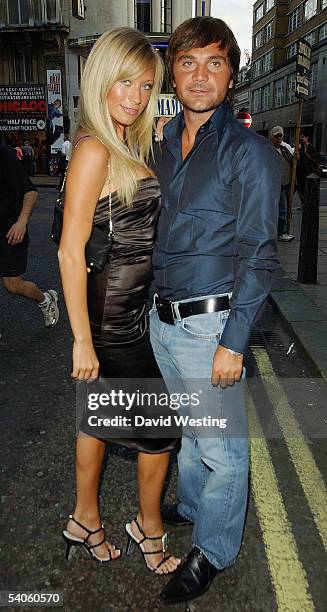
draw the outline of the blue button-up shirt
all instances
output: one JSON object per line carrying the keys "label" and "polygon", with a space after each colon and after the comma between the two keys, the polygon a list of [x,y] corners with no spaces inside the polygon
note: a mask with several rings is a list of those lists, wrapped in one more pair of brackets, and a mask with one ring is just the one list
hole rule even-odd
{"label": "blue button-up shirt", "polygon": [[181,139],[185,123],[182,112],[165,127],[163,142],[155,146],[154,154],[155,162],[154,168],[160,181],[162,193],[162,207],[153,259],[154,275],[154,288],[160,297],[176,301],[197,297],[232,292],[231,309],[220,343],[224,346],[243,353],[246,349],[251,327],[270,290],[272,274],[279,266],[276,250],[278,207],[281,188],[281,164],[270,142],[242,125],[233,117],[228,103],[223,103],[198,131],[192,151],[183,161]]}

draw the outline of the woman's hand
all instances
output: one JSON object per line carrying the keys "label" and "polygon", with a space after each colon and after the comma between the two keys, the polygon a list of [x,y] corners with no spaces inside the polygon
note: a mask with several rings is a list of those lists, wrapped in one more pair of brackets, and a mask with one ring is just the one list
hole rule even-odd
{"label": "woman's hand", "polygon": [[163,116],[158,119],[155,130],[155,141],[160,143],[163,139],[163,132],[165,125],[173,118],[171,117]]}
{"label": "woman's hand", "polygon": [[99,363],[93,347],[92,340],[75,340],[73,346],[73,365],[72,378],[79,380],[94,380],[98,378],[99,372]]}

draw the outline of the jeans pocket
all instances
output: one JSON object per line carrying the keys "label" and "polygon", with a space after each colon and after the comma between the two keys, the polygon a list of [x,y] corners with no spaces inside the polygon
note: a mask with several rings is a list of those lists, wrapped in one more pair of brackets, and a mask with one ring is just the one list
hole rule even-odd
{"label": "jeans pocket", "polygon": [[219,337],[221,333],[221,329],[220,312],[216,312],[212,313],[206,313],[187,317],[182,320],[182,327],[184,331],[194,337],[209,340]]}

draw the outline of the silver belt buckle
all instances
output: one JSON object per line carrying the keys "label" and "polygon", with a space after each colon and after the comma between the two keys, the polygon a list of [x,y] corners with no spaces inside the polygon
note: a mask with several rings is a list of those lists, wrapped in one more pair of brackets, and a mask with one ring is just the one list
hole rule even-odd
{"label": "silver belt buckle", "polygon": [[179,312],[179,302],[171,302],[171,303],[173,318],[177,320],[177,321],[181,321],[182,320]]}

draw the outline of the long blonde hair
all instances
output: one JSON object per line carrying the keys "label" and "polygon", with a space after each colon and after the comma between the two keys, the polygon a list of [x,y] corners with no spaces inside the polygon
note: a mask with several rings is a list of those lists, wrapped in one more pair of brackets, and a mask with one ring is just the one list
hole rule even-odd
{"label": "long blonde hair", "polygon": [[[130,205],[137,188],[140,170],[147,167],[150,152],[152,145],[152,130],[158,94],[161,88],[164,70],[161,58],[142,33],[131,28],[124,27],[115,29],[102,35],[93,47],[86,63],[81,82],[81,95],[80,99],[78,129],[97,137],[107,147],[119,199],[124,203]],[[119,138],[107,102],[107,95],[117,80],[133,79],[138,78],[152,66],[155,70],[154,83],[148,105],[143,112],[131,126],[126,127],[125,136],[125,143]]]}

